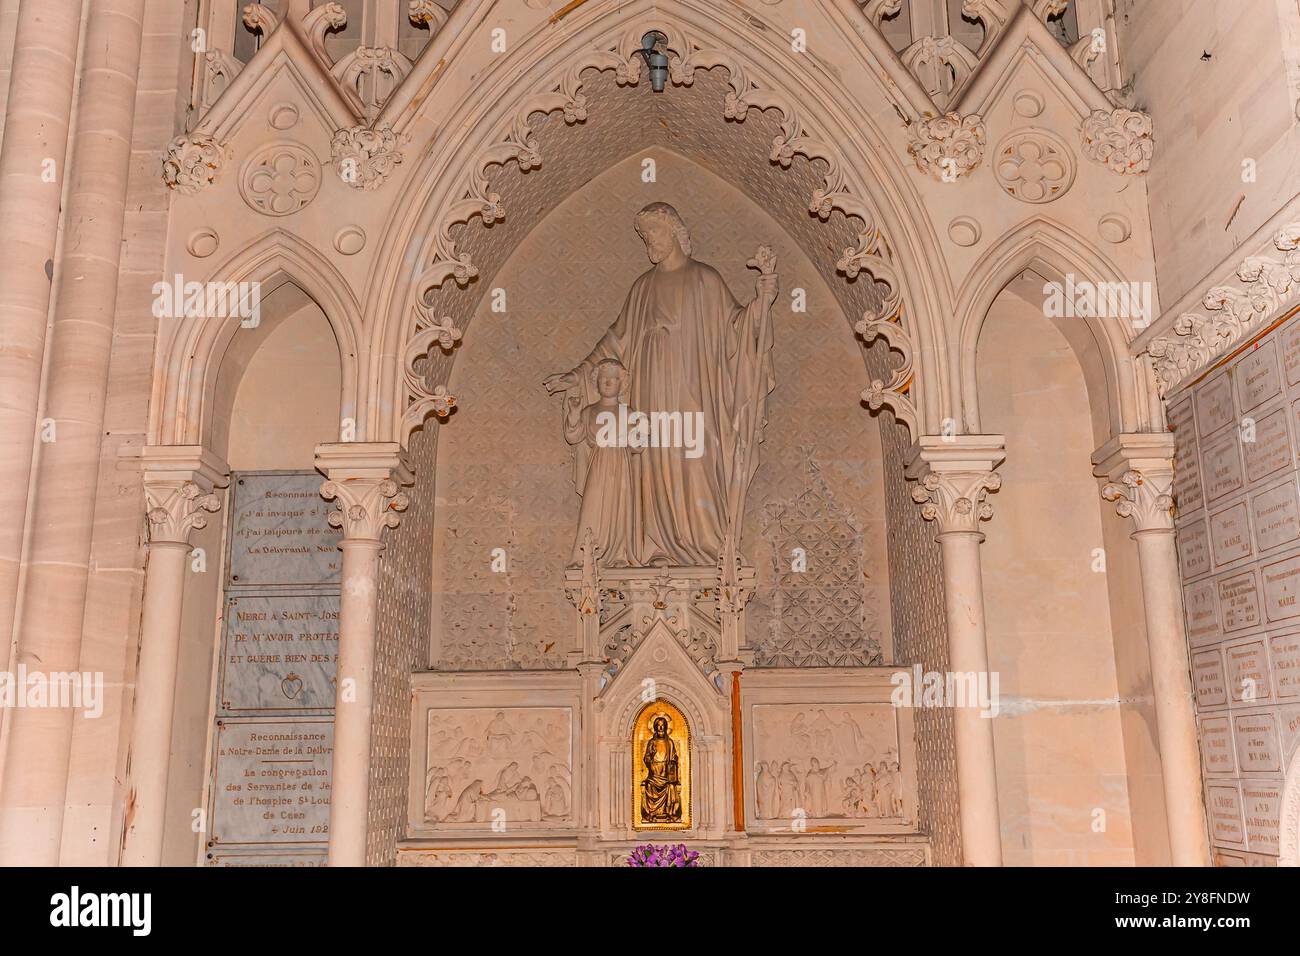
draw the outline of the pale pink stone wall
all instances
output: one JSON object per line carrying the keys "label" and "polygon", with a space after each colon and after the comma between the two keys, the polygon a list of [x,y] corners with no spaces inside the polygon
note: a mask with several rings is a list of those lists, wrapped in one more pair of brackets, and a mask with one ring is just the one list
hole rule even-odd
{"label": "pale pink stone wall", "polygon": [[1132,865],[1134,858],[1106,576],[1094,570],[1095,550],[1103,548],[1100,499],[1089,461],[1094,447],[1085,379],[1067,341],[1031,303],[1006,291],[994,304],[979,339],[979,382],[982,419],[987,431],[1006,435],[1007,461],[999,468],[1004,484],[990,499],[994,510],[982,551],[990,669],[999,675],[1001,710],[994,723],[1004,861],[1008,865]]}

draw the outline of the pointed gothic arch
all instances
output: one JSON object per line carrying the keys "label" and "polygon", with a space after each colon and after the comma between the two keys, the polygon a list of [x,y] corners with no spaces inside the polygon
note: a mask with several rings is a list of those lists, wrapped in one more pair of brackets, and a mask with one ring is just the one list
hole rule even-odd
{"label": "pointed gothic arch", "polygon": [[[360,412],[365,393],[358,386],[363,325],[360,308],[350,288],[334,266],[309,243],[285,230],[275,228],[231,255],[204,278],[203,282],[261,282],[264,296],[290,282],[314,300],[324,314],[338,343],[341,375],[340,409],[343,416],[364,420]],[[150,435],[154,444],[205,445],[211,429],[214,397],[222,360],[242,321],[238,316],[197,321],[176,320],[170,341],[159,347]]]}
{"label": "pointed gothic arch", "polygon": [[[1032,218],[1006,234],[985,254],[976,270],[967,277],[958,295],[956,312],[960,333],[955,343],[960,404],[965,416],[958,431],[981,432],[977,386],[977,349],[980,333],[995,300],[1009,282],[1025,270],[1034,270],[1049,280],[1063,283],[1067,274],[1095,284],[1127,282],[1123,273],[1110,259],[1072,229],[1043,217]],[[1094,418],[1101,400],[1112,434],[1154,430],[1164,418],[1153,377],[1144,363],[1130,356],[1129,343],[1138,331],[1109,318],[1085,317],[1078,320],[1086,326],[1101,358],[1104,381],[1088,381],[1090,399],[1094,404]]]}
{"label": "pointed gothic arch", "polygon": [[[372,283],[365,310],[375,317],[372,335],[368,432],[375,437],[403,441],[431,412],[433,383],[446,381],[447,367],[424,349],[413,356],[405,346],[440,317],[441,302],[428,299],[446,286],[463,290],[477,278],[485,288],[491,276],[466,250],[466,235],[524,214],[505,208],[490,176],[509,166],[529,175],[547,168],[547,155],[530,120],[564,124],[570,136],[604,108],[623,110],[625,101],[606,102],[587,93],[594,74],[610,74],[626,98],[642,88],[632,52],[645,32],[656,28],[669,36],[674,83],[663,102],[689,95],[699,75],[721,71],[730,90],[714,104],[714,122],[742,127],[770,114],[778,132],[761,146],[762,160],[785,168],[804,164],[818,171],[817,181],[800,200],[807,217],[857,225],[830,256],[824,248],[845,233],[829,231],[820,249],[805,248],[822,270],[859,282],[859,293],[843,304],[850,315],[863,315],[868,328],[888,321],[890,328],[875,330],[903,355],[903,362],[881,350],[874,369],[880,401],[921,432],[936,430],[950,402],[943,382],[947,362],[942,321],[951,284],[940,254],[913,178],[872,117],[851,107],[853,98],[841,83],[809,58],[793,54],[781,36],[756,35],[738,12],[693,0],[580,8],[563,22],[572,32],[558,45],[551,36],[519,39],[487,72],[477,90],[460,103],[435,140],[441,148],[426,151],[395,208],[404,210],[379,241],[384,272]],[[871,77],[877,51],[848,40],[872,31],[859,9],[837,11],[844,42]],[[467,315],[477,294],[460,292],[471,303],[455,307]],[[427,360],[430,367],[417,371],[408,360]]]}

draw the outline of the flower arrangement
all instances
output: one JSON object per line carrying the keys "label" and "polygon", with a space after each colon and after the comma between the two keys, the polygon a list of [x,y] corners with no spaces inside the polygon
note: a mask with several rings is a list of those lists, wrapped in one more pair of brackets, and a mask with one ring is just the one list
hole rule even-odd
{"label": "flower arrangement", "polygon": [[635,867],[699,867],[699,852],[688,850],[684,844],[658,846],[653,844],[644,844],[636,847],[627,858],[628,865]]}

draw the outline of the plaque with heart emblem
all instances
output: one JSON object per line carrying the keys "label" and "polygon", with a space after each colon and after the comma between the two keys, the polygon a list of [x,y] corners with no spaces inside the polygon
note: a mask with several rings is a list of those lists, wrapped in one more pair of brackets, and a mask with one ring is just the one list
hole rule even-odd
{"label": "plaque with heart emblem", "polygon": [[335,704],[334,680],[337,667],[339,595],[318,592],[290,594],[232,594],[227,596],[219,697],[222,716],[302,712],[329,713]]}

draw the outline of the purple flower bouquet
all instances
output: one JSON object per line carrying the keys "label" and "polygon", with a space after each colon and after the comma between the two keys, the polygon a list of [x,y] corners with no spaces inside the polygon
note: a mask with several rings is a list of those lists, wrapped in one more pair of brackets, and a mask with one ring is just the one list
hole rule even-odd
{"label": "purple flower bouquet", "polygon": [[627,859],[628,866],[637,867],[699,867],[699,853],[687,849],[684,844],[659,846],[652,844],[645,844],[635,848]]}

